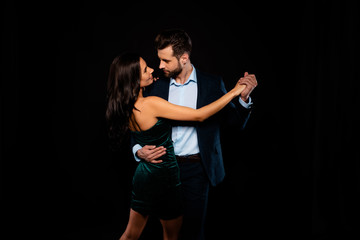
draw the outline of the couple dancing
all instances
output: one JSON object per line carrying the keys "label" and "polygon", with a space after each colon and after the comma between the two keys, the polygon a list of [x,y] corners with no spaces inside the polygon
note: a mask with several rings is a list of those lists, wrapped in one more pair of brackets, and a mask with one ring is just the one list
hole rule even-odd
{"label": "couple dancing", "polygon": [[191,64],[190,57],[192,46],[190,37],[184,30],[170,29],[159,33],[154,40],[160,62],[159,68],[163,70],[165,78],[156,79],[152,76],[153,70],[139,54],[126,53],[116,57],[111,64],[108,81],[106,118],[109,126],[109,136],[120,138],[130,131],[132,138],[132,146],[135,159],[139,162],[134,174],[131,201],[131,206],[128,224],[120,239],[139,239],[150,214],[160,219],[163,229],[163,239],[204,239],[204,226],[210,185],[214,186],[223,180],[225,174],[220,143],[220,125],[230,122],[240,129],[244,128],[250,115],[252,102],[249,95],[257,85],[255,75],[246,73],[237,81],[233,89],[227,93],[222,78],[201,72]]}

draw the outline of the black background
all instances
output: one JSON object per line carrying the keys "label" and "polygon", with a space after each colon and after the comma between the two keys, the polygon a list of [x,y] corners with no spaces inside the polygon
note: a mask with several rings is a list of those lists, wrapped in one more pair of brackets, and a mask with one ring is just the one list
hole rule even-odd
{"label": "black background", "polygon": [[[14,239],[25,237],[53,239],[118,239],[125,227],[128,219],[131,178],[136,165],[126,147],[120,152],[109,152],[105,126],[105,86],[110,63],[115,56],[123,51],[134,50],[142,54],[149,65],[156,69],[158,64],[153,42],[156,33],[165,28],[179,27],[187,31],[193,40],[192,62],[197,69],[222,76],[228,90],[247,71],[256,75],[259,85],[251,95],[255,106],[246,129],[241,133],[225,129],[222,138],[223,152],[227,176],[223,183],[211,189],[206,233],[209,239],[255,239],[271,237],[278,239],[351,239],[351,235],[359,236],[359,200],[360,174],[358,130],[359,114],[358,67],[355,63],[359,53],[359,5],[354,1],[286,1],[191,2],[149,1],[77,2],[55,1],[39,3],[23,3],[6,1],[1,8],[2,20],[1,141],[3,228]],[[161,236],[161,228],[157,220],[151,218],[141,239]]]}

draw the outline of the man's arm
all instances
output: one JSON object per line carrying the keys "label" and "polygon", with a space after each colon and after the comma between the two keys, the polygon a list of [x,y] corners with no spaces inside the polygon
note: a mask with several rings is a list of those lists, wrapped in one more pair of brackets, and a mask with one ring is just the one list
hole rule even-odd
{"label": "man's arm", "polygon": [[[225,125],[232,126],[239,126],[240,130],[244,129],[250,116],[252,109],[252,105],[253,103],[250,94],[254,89],[257,85],[257,81],[254,74],[248,74],[246,71],[243,77],[239,79],[238,84],[242,84],[247,85],[239,97],[238,101],[235,101],[228,105],[226,112],[225,110],[227,116],[225,117],[226,121]],[[221,79],[221,84],[220,88],[223,95],[227,92],[224,85],[223,81]]]}

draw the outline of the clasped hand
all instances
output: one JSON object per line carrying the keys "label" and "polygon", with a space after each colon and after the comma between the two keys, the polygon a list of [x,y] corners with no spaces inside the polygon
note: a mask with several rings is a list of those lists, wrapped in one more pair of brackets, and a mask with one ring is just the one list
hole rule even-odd
{"label": "clasped hand", "polygon": [[245,102],[247,102],[251,92],[255,89],[256,86],[258,85],[257,80],[254,74],[250,74],[247,72],[245,72],[244,77],[242,77],[238,80],[237,84],[244,85],[246,86],[240,95],[241,99]]}
{"label": "clasped hand", "polygon": [[142,159],[148,162],[153,163],[159,163],[163,162],[162,160],[158,160],[160,157],[166,154],[166,148],[162,146],[157,147],[154,145],[145,145],[145,146],[138,150],[137,152],[137,156]]}

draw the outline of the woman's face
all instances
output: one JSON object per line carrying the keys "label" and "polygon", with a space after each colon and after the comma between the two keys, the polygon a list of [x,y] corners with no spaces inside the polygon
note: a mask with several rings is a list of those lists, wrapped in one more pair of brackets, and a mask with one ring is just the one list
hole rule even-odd
{"label": "woman's face", "polygon": [[155,70],[149,67],[148,67],[144,59],[142,58],[140,58],[140,68],[141,72],[140,87],[144,87],[148,86],[153,83],[153,79],[154,81],[152,74],[154,71]]}

